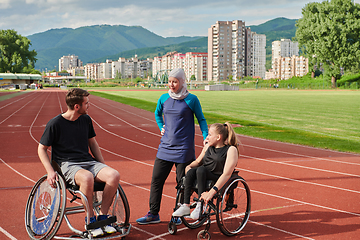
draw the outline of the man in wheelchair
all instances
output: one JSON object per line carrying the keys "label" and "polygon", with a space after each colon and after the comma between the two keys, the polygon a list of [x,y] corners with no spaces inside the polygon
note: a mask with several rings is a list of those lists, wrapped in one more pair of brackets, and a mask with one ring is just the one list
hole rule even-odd
{"label": "man in wheelchair", "polygon": [[[88,201],[89,207],[89,213],[90,219],[85,218],[85,227],[90,224],[99,221],[105,220],[109,217],[107,214],[118,186],[120,178],[118,171],[105,165],[104,159],[102,155],[98,144],[95,138],[96,135],[93,126],[91,118],[87,115],[89,104],[89,93],[85,90],[78,88],[72,88],[66,95],[67,112],[58,115],[49,121],[46,126],[38,147],[38,154],[41,161],[47,172],[47,180],[50,185],[55,188],[58,176],[52,166],[51,161],[55,161],[59,166],[66,182],[74,185],[78,185],[81,192],[89,199],[93,199],[94,181],[106,183],[103,192],[103,199],[100,212],[96,219],[93,210],[92,201]],[[90,230],[91,235],[95,237],[116,232],[116,229],[110,225],[107,225],[102,227]],[[48,155],[47,151],[51,146],[51,160]],[[85,206],[85,199],[82,200]],[[91,154],[89,153],[90,148]]]}
{"label": "man in wheelchair", "polygon": [[[201,204],[200,200],[203,200],[206,205],[230,178],[237,164],[239,154],[238,143],[236,136],[231,124],[227,123],[224,124],[217,123],[210,125],[208,136],[206,140],[207,142],[197,159],[186,167],[186,173],[184,185],[184,203],[171,215],[174,217],[180,217],[189,215],[194,220],[199,219],[201,208]],[[194,211],[190,213],[190,204],[191,190],[195,181],[197,179],[199,200]],[[206,192],[206,184],[207,180],[217,181],[210,190]]]}

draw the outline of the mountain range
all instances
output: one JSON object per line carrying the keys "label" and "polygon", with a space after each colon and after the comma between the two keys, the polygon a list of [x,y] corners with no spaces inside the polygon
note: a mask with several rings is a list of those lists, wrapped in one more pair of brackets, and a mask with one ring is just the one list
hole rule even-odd
{"label": "mountain range", "polygon": [[[207,37],[202,36],[188,37],[190,36],[170,37],[162,37],[140,26],[106,25],[95,25],[93,26],[86,26],[74,29],[70,28],[53,29],[43,32],[27,36],[31,41],[32,45],[31,49],[35,49],[37,53],[37,60],[35,68],[41,70],[48,70],[57,69],[59,58],[65,55],[77,55],[84,64],[92,62],[103,62],[107,59],[117,60],[120,57],[130,58],[137,54],[139,59],[150,58],[157,56],[161,56],[170,51],[187,52],[207,52]],[[271,42],[283,38],[291,38],[295,36],[295,27],[296,19],[277,18],[258,25],[249,26],[251,30],[261,34],[265,34],[267,38],[267,60],[271,55]]]}

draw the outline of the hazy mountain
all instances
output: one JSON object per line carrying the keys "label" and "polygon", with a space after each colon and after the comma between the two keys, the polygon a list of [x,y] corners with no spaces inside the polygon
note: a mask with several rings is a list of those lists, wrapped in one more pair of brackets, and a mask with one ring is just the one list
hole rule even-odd
{"label": "hazy mountain", "polygon": [[[37,56],[36,69],[44,70],[45,68],[51,70],[58,67],[58,61],[62,56],[76,54],[84,64],[91,62],[103,62],[107,59],[117,60],[120,57],[130,58],[137,54],[139,59],[152,58],[155,56],[161,56],[170,51],[177,51],[182,53],[191,52],[207,52],[207,37],[185,37],[187,36],[165,38],[155,34],[140,26],[127,26],[117,25],[113,26],[107,25],[98,25],[94,26],[81,27],[76,29],[67,28],[54,29],[28,36],[32,44],[32,48],[36,50],[38,54]],[[265,34],[267,38],[267,43],[266,47],[267,53],[267,69],[269,66],[269,62],[271,58],[271,42],[283,38],[291,38],[295,36],[295,19],[277,18],[258,25],[248,26],[251,30],[260,34]]]}
{"label": "hazy mountain", "polygon": [[127,26],[117,25],[113,26],[107,25],[97,25],[93,26],[89,26],[73,29],[69,28],[53,29],[40,33],[27,36],[31,41],[32,45],[32,49],[36,50],[38,54],[37,56],[36,69],[53,69],[58,65],[58,61],[62,56],[72,54],[77,55],[85,64],[91,59],[98,58],[128,50],[140,48],[160,46],[179,43],[197,39],[200,37],[185,37],[187,36],[165,38],[147,30],[140,26]]}

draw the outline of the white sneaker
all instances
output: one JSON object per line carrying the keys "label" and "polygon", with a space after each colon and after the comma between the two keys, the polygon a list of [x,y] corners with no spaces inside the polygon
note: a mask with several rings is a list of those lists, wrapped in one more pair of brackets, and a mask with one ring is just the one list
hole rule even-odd
{"label": "white sneaker", "polygon": [[106,225],[103,229],[105,233],[109,234],[117,232],[117,230],[113,227],[109,225]]}
{"label": "white sneaker", "polygon": [[180,217],[185,216],[190,214],[190,207],[184,204],[180,204],[182,205],[171,215],[174,217]]}
{"label": "white sneaker", "polygon": [[89,230],[89,231],[92,236],[92,237],[96,237],[104,235],[104,233],[102,229],[100,228],[95,229]]}
{"label": "white sneaker", "polygon": [[197,202],[196,208],[191,212],[190,217],[191,218],[194,220],[198,220],[200,216],[201,208],[201,202]]}

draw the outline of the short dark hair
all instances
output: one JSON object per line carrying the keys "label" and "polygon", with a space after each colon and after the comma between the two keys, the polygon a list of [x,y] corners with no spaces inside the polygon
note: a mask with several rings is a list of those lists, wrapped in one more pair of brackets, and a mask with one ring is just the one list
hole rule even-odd
{"label": "short dark hair", "polygon": [[90,93],[86,90],[78,88],[72,88],[67,92],[65,100],[68,107],[72,110],[74,109],[75,104],[77,104],[81,105],[83,102],[84,97],[86,97],[90,95]]}

